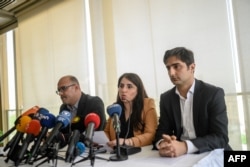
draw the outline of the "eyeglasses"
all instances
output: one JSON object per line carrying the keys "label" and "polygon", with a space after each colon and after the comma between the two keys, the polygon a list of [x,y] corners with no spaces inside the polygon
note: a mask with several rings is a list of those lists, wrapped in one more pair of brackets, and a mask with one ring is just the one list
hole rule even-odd
{"label": "eyeglasses", "polygon": [[63,86],[57,89],[59,90],[56,91],[56,95],[57,93],[58,95],[62,92],[66,91],[69,87],[76,85],[74,84],[70,84],[72,85],[64,86]]}

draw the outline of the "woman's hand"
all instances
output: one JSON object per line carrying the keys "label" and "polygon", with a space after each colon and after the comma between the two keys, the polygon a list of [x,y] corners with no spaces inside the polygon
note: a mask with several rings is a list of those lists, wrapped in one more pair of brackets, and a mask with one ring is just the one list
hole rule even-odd
{"label": "woman's hand", "polygon": [[[112,147],[116,146],[116,140],[114,140],[107,142],[107,144],[108,146],[114,148]],[[119,145],[123,145],[124,143],[124,138],[119,138]],[[126,144],[127,144],[126,141],[129,139],[126,139],[125,143]]]}

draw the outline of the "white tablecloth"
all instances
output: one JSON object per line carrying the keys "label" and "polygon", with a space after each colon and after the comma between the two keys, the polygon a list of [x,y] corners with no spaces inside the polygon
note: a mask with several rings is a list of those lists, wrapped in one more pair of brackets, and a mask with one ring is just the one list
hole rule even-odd
{"label": "white tablecloth", "polygon": [[[115,155],[108,153],[100,153],[95,156],[94,165],[96,167],[151,167],[155,166],[160,167],[218,167],[223,167],[223,149],[217,149],[213,151],[200,154],[188,154],[178,157],[174,158],[162,157],[159,156],[158,151],[152,150],[152,146],[145,146],[147,147],[142,147],[142,151],[133,155],[129,155],[127,160],[121,161],[108,161],[109,157]],[[14,165],[14,161],[9,160],[7,164],[5,161],[6,157],[0,157],[0,167],[9,167]],[[84,167],[91,166],[91,162],[90,159],[85,160],[85,161],[75,164],[74,167]],[[63,160],[57,160],[57,167],[71,167],[72,163],[67,163]],[[50,167],[55,165],[50,160],[50,163],[46,162],[39,166],[41,167]],[[20,164],[19,167],[34,167],[40,162],[36,162],[32,165],[26,164]],[[58,156],[59,155],[64,158],[65,156],[65,152],[59,152]],[[75,162],[84,158],[78,156],[75,160]],[[81,155],[88,156],[88,150],[87,152]],[[97,158],[100,157],[107,159],[105,160]]]}

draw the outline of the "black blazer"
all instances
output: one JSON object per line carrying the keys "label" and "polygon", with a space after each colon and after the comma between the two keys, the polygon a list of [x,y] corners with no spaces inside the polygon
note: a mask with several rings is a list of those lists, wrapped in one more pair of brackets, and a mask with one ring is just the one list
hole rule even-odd
{"label": "black blazer", "polygon": [[[231,150],[231,148],[228,144],[229,140],[228,135],[228,122],[226,106],[224,98],[224,89],[208,84],[196,79],[195,84],[193,100],[193,118],[196,138],[190,141],[199,149],[197,153],[201,153],[206,151],[210,151],[217,148],[224,148],[227,150]],[[155,143],[161,139],[162,139],[162,134],[175,135],[179,141],[182,133],[181,118],[181,113],[179,97],[175,92],[176,86],[170,90],[160,95],[160,113],[159,124],[156,133],[155,140],[153,143],[155,150],[156,148]]]}
{"label": "black blazer", "polygon": [[[87,127],[84,124],[84,120],[87,114],[88,115],[90,113],[96,113],[100,118],[100,124],[98,128],[95,130],[103,130],[106,122],[106,116],[104,110],[104,104],[102,100],[97,96],[91,96],[87,94],[82,93],[80,100],[78,104],[78,108],[77,111],[76,116],[79,116],[80,120],[76,123],[69,124],[68,126],[62,129],[61,130],[62,133],[68,133],[73,130],[76,129],[77,129],[81,132],[80,133],[84,132]],[[64,110],[69,110],[66,104],[62,104],[60,108],[60,109],[59,113],[63,111]]]}

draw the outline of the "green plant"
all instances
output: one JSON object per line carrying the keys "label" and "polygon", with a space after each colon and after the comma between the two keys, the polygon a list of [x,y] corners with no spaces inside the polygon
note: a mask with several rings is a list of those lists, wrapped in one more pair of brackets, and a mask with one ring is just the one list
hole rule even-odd
{"label": "green plant", "polygon": [[242,144],[247,144],[246,139],[246,135],[244,134],[242,134],[241,137]]}
{"label": "green plant", "polygon": [[[0,130],[0,136],[4,135],[3,134],[2,130]],[[0,143],[1,144],[3,141],[0,142]]]}

